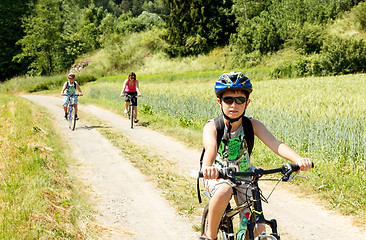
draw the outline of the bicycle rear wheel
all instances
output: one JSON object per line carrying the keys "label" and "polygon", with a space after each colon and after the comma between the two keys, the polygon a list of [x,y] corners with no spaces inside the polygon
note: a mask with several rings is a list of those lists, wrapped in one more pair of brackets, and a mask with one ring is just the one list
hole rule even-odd
{"label": "bicycle rear wheel", "polygon": [[69,128],[73,131],[74,131],[76,124],[76,116],[75,107],[73,106],[71,106],[69,110]]}
{"label": "bicycle rear wheel", "polygon": [[[230,220],[226,220],[224,223],[222,222],[219,224],[221,225],[219,229],[218,230],[217,239],[220,240],[235,240],[235,235],[233,229],[233,224],[231,218]],[[205,234],[207,232],[208,226],[208,220],[209,204],[207,204],[204,209],[202,217],[201,226],[201,235]]]}

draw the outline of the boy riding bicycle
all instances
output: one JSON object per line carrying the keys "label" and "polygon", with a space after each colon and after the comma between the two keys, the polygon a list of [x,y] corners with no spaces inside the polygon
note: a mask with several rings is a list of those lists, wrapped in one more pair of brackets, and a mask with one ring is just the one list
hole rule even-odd
{"label": "boy riding bicycle", "polygon": [[[79,85],[75,80],[75,74],[73,73],[69,73],[68,76],[68,81],[65,82],[62,89],[61,94],[63,97],[63,106],[65,115],[65,119],[67,119],[67,107],[69,103],[70,100],[72,102],[69,104],[74,104],[75,108],[76,118],[77,121],[79,119],[77,115],[78,111],[77,104],[78,106],[78,102],[77,95],[82,96],[82,92]],[[76,94],[76,89],[79,93],[80,94]]]}
{"label": "boy riding bicycle", "polygon": [[[260,121],[252,118],[248,118],[244,116],[246,109],[250,103],[249,96],[252,91],[252,85],[249,79],[242,73],[231,72],[222,74],[215,84],[215,93],[223,115],[218,118],[223,118],[225,126],[223,134],[219,142],[219,147],[217,139],[218,133],[214,120],[208,121],[203,130],[203,143],[205,150],[203,157],[202,168],[202,172],[205,180],[204,183],[205,187],[210,193],[212,197],[210,200],[208,216],[208,231],[199,239],[216,239],[218,227],[222,216],[232,196],[236,191],[235,200],[238,205],[245,201],[249,194],[245,185],[238,186],[234,188],[229,180],[218,179],[218,170],[224,167],[231,167],[238,171],[248,171],[254,168],[250,163],[251,148],[247,149],[249,144],[253,147],[253,142],[247,142],[245,135],[249,134],[251,127],[253,133],[276,154],[299,165],[301,171],[306,171],[312,167],[312,161],[307,158],[303,158],[284,143],[275,138]],[[266,229],[263,224],[256,226],[256,236]],[[250,210],[248,208],[239,214],[241,218],[248,216]]]}

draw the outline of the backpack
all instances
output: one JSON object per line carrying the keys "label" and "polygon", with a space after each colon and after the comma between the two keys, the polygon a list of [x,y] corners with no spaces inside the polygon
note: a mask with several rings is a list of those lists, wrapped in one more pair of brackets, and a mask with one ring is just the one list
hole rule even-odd
{"label": "backpack", "polygon": [[[251,123],[250,118],[243,116],[242,119],[242,124],[244,131],[245,135],[244,137],[247,143],[248,147],[248,151],[249,155],[251,155],[254,144],[254,134],[253,127]],[[217,146],[219,146],[224,133],[225,124],[224,122],[223,115],[220,115],[214,119],[215,126],[217,131]],[[197,190],[199,203],[201,203],[202,202],[200,194],[199,181],[199,177],[197,177]],[[205,149],[203,148],[200,159],[200,171],[202,167],[203,158],[205,151]]]}

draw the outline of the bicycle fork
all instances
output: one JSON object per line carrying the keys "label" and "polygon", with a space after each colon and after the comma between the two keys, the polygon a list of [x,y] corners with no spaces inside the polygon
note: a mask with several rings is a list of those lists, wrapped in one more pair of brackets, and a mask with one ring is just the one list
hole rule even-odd
{"label": "bicycle fork", "polygon": [[263,223],[270,226],[272,231],[272,236],[279,240],[280,238],[277,231],[277,222],[275,219],[267,220],[264,218],[262,205],[261,202],[261,198],[260,191],[258,186],[253,186],[252,191],[254,202],[253,200],[254,211],[256,215],[256,219],[254,221],[250,220],[248,221],[247,226],[249,230],[249,239],[252,240],[254,239],[254,229],[256,225],[256,224]]}

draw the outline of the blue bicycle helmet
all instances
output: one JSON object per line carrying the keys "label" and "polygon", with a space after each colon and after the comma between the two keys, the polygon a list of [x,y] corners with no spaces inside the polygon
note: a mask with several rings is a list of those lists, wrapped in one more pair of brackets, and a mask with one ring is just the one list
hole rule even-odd
{"label": "blue bicycle helmet", "polygon": [[218,80],[216,81],[215,88],[215,92],[217,96],[217,97],[221,97],[222,93],[228,90],[244,90],[251,94],[252,90],[252,85],[249,78],[246,77],[243,73],[239,72],[229,72],[231,73],[226,73],[222,74]]}

